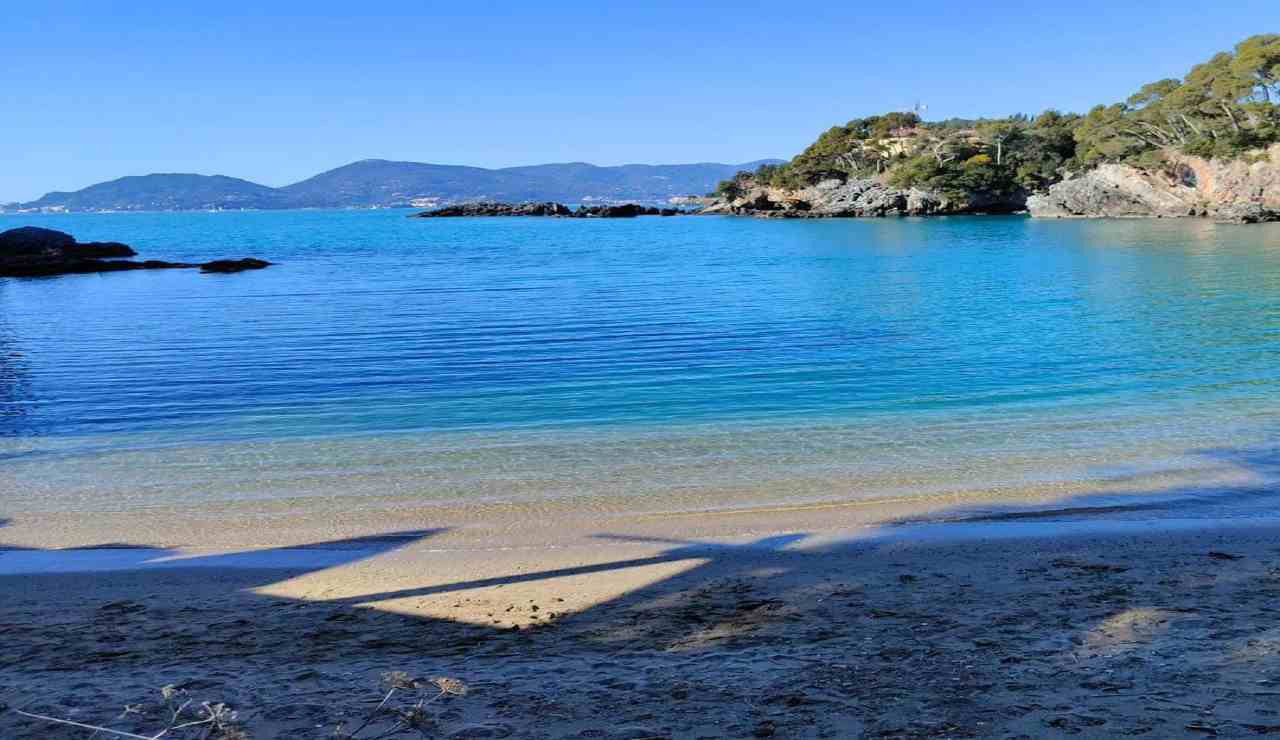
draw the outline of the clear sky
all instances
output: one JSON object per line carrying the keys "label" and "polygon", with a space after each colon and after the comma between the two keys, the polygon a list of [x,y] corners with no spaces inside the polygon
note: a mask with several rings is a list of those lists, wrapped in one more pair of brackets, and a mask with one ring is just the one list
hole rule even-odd
{"label": "clear sky", "polygon": [[44,0],[13,5],[0,13],[0,201],[30,200],[50,190],[71,190],[121,175],[160,172],[227,174],[279,186],[357,159],[372,157],[492,167],[562,161],[668,163],[790,157],[834,123],[923,101],[930,119],[1035,112],[1051,106],[1073,111],[1124,98],[1143,82],[1173,75],[1254,33],[1280,32],[1278,0],[1076,0],[1067,4],[1005,0],[856,2],[571,2],[334,2],[330,0],[194,3],[149,0],[69,2]]}

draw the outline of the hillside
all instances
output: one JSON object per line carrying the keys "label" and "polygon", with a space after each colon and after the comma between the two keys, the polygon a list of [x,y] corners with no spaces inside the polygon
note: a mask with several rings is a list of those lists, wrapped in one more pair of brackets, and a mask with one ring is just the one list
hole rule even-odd
{"label": "hillside", "polygon": [[801,154],[783,166],[766,165],[720,183],[708,212],[795,217],[915,215],[1029,211],[1041,216],[1204,216],[1237,221],[1280,220],[1280,161],[1270,147],[1280,140],[1280,35],[1256,35],[1192,68],[1183,79],[1166,79],[1144,85],[1124,102],[1094,107],[1086,116],[1049,110],[1037,116],[1019,115],[995,119],[925,122],[913,113],[897,112],[853,120],[825,132]]}
{"label": "hillside", "polygon": [[259,208],[279,207],[279,194],[272,188],[232,177],[189,174],[152,174],[143,176],[131,176],[93,185],[75,192],[52,192],[31,203],[17,204],[17,208],[49,209],[56,208],[72,211],[115,210],[193,210]]}
{"label": "hillside", "polygon": [[35,201],[8,206],[6,210],[126,211],[244,209],[383,207],[490,200],[517,202],[539,200],[554,200],[572,203],[605,201],[662,202],[673,196],[698,194],[714,188],[717,182],[745,168],[753,168],[781,160],[763,160],[740,165],[710,163],[667,165],[630,165],[603,167],[582,163],[553,164],[497,169],[370,159],[352,163],[278,189],[230,177],[187,174],[159,174],[122,178],[73,192],[52,192]]}

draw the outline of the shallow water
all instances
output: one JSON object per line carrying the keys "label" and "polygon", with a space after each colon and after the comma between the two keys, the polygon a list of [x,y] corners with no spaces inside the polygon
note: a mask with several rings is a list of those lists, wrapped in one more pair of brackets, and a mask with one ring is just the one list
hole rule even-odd
{"label": "shallow water", "polygon": [[133,245],[148,259],[257,256],[281,263],[264,271],[222,277],[175,270],[0,282],[0,511],[86,511],[253,500],[389,497],[446,504],[577,499],[586,508],[603,501],[661,499],[664,508],[909,497],[1064,485],[1190,501],[1214,495],[1214,512],[1271,510],[1265,492],[1280,472],[1280,226],[1237,227],[1193,221],[1039,221],[1016,217],[880,220],[779,221],[711,217],[621,220],[490,219],[416,220],[399,210],[1,217],[0,229],[33,223]]}

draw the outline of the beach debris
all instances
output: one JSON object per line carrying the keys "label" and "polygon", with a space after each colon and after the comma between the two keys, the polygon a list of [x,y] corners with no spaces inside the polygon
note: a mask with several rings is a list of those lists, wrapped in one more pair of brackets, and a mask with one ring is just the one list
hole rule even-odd
{"label": "beach debris", "polygon": [[[162,737],[181,738],[185,737],[206,740],[248,740],[248,736],[239,724],[237,713],[225,703],[205,701],[193,708],[193,701],[184,690],[172,685],[167,685],[159,689],[164,705],[155,710],[167,718],[163,728],[147,730],[145,734],[77,721],[12,708],[13,713],[31,719],[48,723],[93,731],[92,738],[102,735],[140,740],[154,740]],[[123,712],[118,719],[144,716],[146,709],[142,704],[126,704]]]}
{"label": "beach debris", "polygon": [[[469,689],[464,682],[456,678],[440,676],[417,680],[404,671],[387,671],[381,675],[381,685],[386,692],[381,700],[354,730],[346,731],[344,722],[339,722],[332,736],[344,740],[356,740],[360,738],[383,738],[414,730],[424,735],[435,726],[436,719],[425,707],[449,696],[465,696]],[[390,702],[399,692],[412,692],[410,703],[397,705]],[[435,693],[425,697],[419,692],[434,686]],[[370,731],[370,735],[362,735],[366,730]]]}
{"label": "beach debris", "polygon": [[436,686],[440,691],[442,695],[463,696],[467,694],[469,689],[465,683],[458,679],[449,677],[435,677],[430,679],[430,683]]}

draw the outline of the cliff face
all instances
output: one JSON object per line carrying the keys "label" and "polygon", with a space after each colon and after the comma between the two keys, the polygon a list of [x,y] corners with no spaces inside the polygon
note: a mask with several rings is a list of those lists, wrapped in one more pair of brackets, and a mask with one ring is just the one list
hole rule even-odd
{"label": "cliff face", "polygon": [[917,188],[902,189],[893,187],[873,178],[853,178],[846,181],[830,179],[799,190],[787,190],[751,184],[736,198],[713,197],[701,213],[793,218],[915,216],[975,213],[1007,213],[1021,211],[1025,206],[1025,199],[1020,195],[1005,197],[987,197],[976,195],[957,197]]}
{"label": "cliff face", "polygon": [[1165,156],[1168,166],[1157,172],[1143,171],[1127,165],[1107,164],[1056,184],[1045,193],[1032,196],[1027,201],[1028,210],[1035,217],[1210,217],[1222,220],[1242,222],[1280,220],[1280,145],[1275,145],[1254,161],[1243,159],[1220,161],[1172,153]]}

